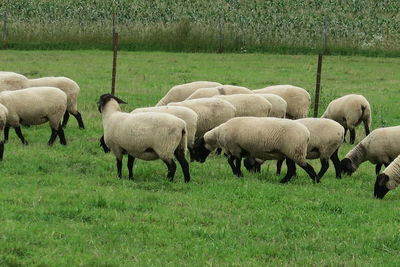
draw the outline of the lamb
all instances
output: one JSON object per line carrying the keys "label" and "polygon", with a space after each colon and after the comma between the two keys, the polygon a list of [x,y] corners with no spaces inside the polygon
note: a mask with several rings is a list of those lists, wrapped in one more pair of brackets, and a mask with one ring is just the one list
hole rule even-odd
{"label": "lamb", "polygon": [[243,94],[250,94],[254,93],[250,90],[244,87],[229,85],[221,85],[216,87],[202,88],[197,90],[189,96],[186,100],[202,98],[206,98],[218,95],[222,95]]}
{"label": "lamb", "polygon": [[170,106],[181,106],[189,108],[196,112],[198,116],[196,135],[195,136],[196,139],[202,136],[208,131],[234,117],[236,113],[236,109],[233,105],[226,101],[221,99],[215,98],[203,98],[201,99],[197,99],[187,100],[180,102],[174,102],[167,105]]}
{"label": "lamb", "polygon": [[236,109],[236,117],[246,116],[263,117],[268,117],[272,108],[272,104],[267,100],[264,97],[252,94],[235,94],[233,95],[218,95],[213,97],[224,100],[232,104]]}
{"label": "lamb", "polygon": [[372,121],[370,104],[364,96],[355,94],[349,94],[351,95],[346,95],[330,102],[325,112],[322,116],[322,118],[327,118],[332,119],[336,121],[342,125],[345,129],[345,137],[348,129],[350,132],[350,144],[354,144],[355,138],[356,136],[354,128],[362,122],[364,123],[365,132],[366,136],[370,133],[371,121]]}
{"label": "lamb", "polygon": [[263,97],[267,100],[272,104],[272,108],[270,112],[269,117],[285,118],[286,117],[287,107],[287,102],[281,97],[277,95],[273,94],[256,94]]}
{"label": "lamb", "polygon": [[392,163],[386,167],[383,173],[377,176],[374,188],[374,197],[376,198],[383,199],[383,197],[387,194],[389,190],[392,190],[398,187],[400,183],[400,155],[392,161]]}
{"label": "lamb", "polygon": [[374,130],[359,143],[359,144],[349,151],[341,162],[341,167],[342,171],[350,175],[357,170],[357,169],[364,161],[369,161],[373,164],[376,164],[376,174],[378,175],[383,164],[387,167],[400,153],[400,126],[396,126],[392,127],[380,128]]}
{"label": "lamb", "polygon": [[213,87],[221,85],[221,84],[216,82],[202,81],[195,81],[197,82],[193,82],[174,86],[168,92],[156,105],[157,106],[167,105],[168,104],[172,102],[179,102],[184,100],[188,97],[199,88],[204,88]]}
{"label": "lamb", "polygon": [[146,160],[152,160],[161,159],[167,165],[168,169],[167,179],[173,180],[176,170],[176,165],[173,159],[174,154],[180,164],[184,175],[184,181],[189,183],[190,179],[189,166],[185,158],[185,154],[187,145],[187,131],[185,121],[169,114],[156,112],[146,112],[133,114],[121,112],[119,104],[127,104],[124,101],[110,94],[104,94],[100,96],[98,104],[99,111],[102,115],[104,132],[104,143],[114,154],[116,158],[118,177],[122,178],[122,160],[124,154],[128,154],[128,163],[129,179],[133,179],[133,173],[132,171],[135,158]]}
{"label": "lamb", "polygon": [[[4,132],[3,131],[7,122],[8,109],[4,106],[5,105],[0,104],[0,132]],[[4,144],[3,140],[0,140],[0,160],[4,159],[3,158],[4,150]]]}
{"label": "lamb", "polygon": [[232,119],[209,131],[201,138],[196,141],[193,150],[193,158],[197,161],[204,162],[210,153],[217,148],[222,148],[228,156],[228,162],[234,174],[239,177],[243,176],[241,169],[241,161],[243,157],[247,158],[251,157],[264,160],[271,159],[281,159],[286,158],[288,169],[286,176],[279,182],[286,183],[291,179],[294,174],[295,163],[301,166],[308,174],[313,181],[318,182],[320,181],[312,166],[306,162],[307,147],[310,137],[310,133],[305,126],[295,121],[276,118],[238,117]]}
{"label": "lamb", "polygon": [[54,87],[58,88],[63,91],[67,94],[67,110],[64,115],[62,126],[65,127],[68,121],[70,112],[75,118],[78,122],[79,128],[84,129],[84,124],[80,113],[77,108],[77,99],[79,95],[80,91],[78,84],[74,81],[66,77],[47,77],[35,79],[29,79],[22,75],[17,73],[11,72],[0,72],[0,91],[9,90],[17,90],[25,88],[34,87]]}
{"label": "lamb", "polygon": [[51,87],[36,87],[10,91],[4,91],[0,93],[0,103],[4,105],[8,110],[7,121],[4,131],[4,137],[6,142],[8,140],[9,128],[13,127],[17,135],[23,144],[27,145],[28,143],[22,134],[20,126],[23,125],[38,125],[49,121],[51,131],[51,135],[47,145],[52,145],[54,142],[57,136],[59,136],[61,144],[66,145],[65,135],[60,123],[67,107],[67,96],[64,92],[57,88]]}
{"label": "lamb", "polygon": [[187,143],[188,147],[191,147],[194,143],[197,126],[197,124],[198,116],[196,112],[191,109],[186,107],[174,106],[160,106],[158,107],[154,107],[138,108],[132,111],[131,113],[147,112],[156,112],[167,113],[175,116],[185,121],[186,122],[187,130]]}
{"label": "lamb", "polygon": [[287,106],[286,117],[290,119],[296,119],[303,118],[307,117],[309,110],[311,100],[310,95],[305,89],[298,87],[290,85],[274,85],[276,86],[271,86],[260,89],[253,90],[254,93],[259,94],[275,94],[280,96],[287,102]]}
{"label": "lamb", "polygon": [[[321,164],[321,168],[318,174],[319,179],[323,177],[329,167],[329,159],[331,159],[334,165],[337,178],[341,178],[340,162],[338,156],[338,151],[344,139],[344,128],[338,123],[330,119],[312,118],[297,119],[296,122],[300,123],[307,127],[310,133],[310,140],[307,149],[307,159],[320,159]],[[260,160],[248,159],[245,162],[245,167],[250,171],[260,171]],[[279,160],[277,163],[277,174],[279,175],[281,171],[281,166],[284,160]]]}

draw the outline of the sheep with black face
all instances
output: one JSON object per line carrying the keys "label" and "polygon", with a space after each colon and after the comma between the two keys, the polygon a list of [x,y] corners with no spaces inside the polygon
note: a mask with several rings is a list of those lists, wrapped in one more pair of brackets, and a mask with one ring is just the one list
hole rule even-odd
{"label": "sheep with black face", "polygon": [[182,168],[185,183],[190,181],[189,165],[185,158],[185,154],[187,145],[187,133],[185,121],[169,114],[155,112],[137,113],[133,114],[121,112],[119,105],[127,103],[111,94],[105,94],[100,97],[98,104],[99,111],[102,115],[103,120],[104,138],[101,139],[104,145],[103,148],[108,148],[112,151],[116,158],[117,164],[118,177],[122,178],[122,160],[124,154],[128,154],[128,164],[129,178],[133,180],[133,173],[132,171],[135,158],[146,160],[152,160],[161,159],[167,165],[168,171],[167,179],[173,180],[176,170],[176,165],[173,158],[175,156]]}
{"label": "sheep with black face", "polygon": [[388,192],[389,191],[394,189],[398,187],[400,183],[400,156],[398,156],[392,163],[386,167],[382,174],[380,174],[377,176],[374,188],[374,196],[377,198],[382,199]]}

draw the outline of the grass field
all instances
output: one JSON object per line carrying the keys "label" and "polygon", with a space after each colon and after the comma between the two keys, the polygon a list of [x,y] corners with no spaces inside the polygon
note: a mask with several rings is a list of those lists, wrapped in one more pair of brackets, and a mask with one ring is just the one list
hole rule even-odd
{"label": "grass field", "polygon": [[[51,132],[47,125],[22,129],[30,145],[22,146],[12,130],[5,148],[5,157],[1,165],[0,194],[0,266],[62,266],[207,265],[322,265],[326,266],[351,265],[397,265],[400,248],[400,233],[398,225],[400,218],[399,191],[390,192],[383,201],[373,200],[374,166],[365,162],[353,176],[337,180],[332,165],[320,184],[312,184],[304,171],[298,169],[298,176],[286,185],[280,185],[272,162],[264,166],[261,174],[251,174],[245,171],[243,179],[234,178],[225,159],[216,156],[202,165],[198,163],[191,163],[192,182],[185,185],[179,167],[173,183],[165,181],[167,169],[162,162],[137,162],[134,169],[136,181],[127,181],[127,171],[124,166],[122,180],[117,179],[115,161],[112,155],[103,153],[98,144],[98,139],[102,133],[101,117],[97,110],[96,102],[100,94],[109,91],[112,53],[103,51],[48,52],[0,51],[1,70],[17,71],[31,77],[62,75],[75,79],[81,86],[79,105],[87,129],[79,130],[73,116],[65,132],[69,144],[65,147],[57,143],[52,148],[46,145]],[[315,81],[316,57],[257,54],[206,54],[122,52],[119,56],[117,95],[129,103],[122,108],[127,112],[137,107],[154,105],[172,85],[197,80],[210,80],[256,88],[274,84],[290,83],[303,87],[312,93]],[[323,66],[321,114],[331,99],[351,92],[363,94],[369,99],[373,110],[373,128],[399,124],[400,58],[325,57]],[[352,148],[346,143],[340,151],[340,159]],[[364,136],[361,130],[357,132],[356,143]],[[319,168],[319,161],[313,161],[314,167]]]}

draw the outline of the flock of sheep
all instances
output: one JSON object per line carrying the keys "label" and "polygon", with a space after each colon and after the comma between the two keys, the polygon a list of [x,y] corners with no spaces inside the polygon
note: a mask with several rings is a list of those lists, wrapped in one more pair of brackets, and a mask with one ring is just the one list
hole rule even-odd
{"label": "flock of sheep", "polygon": [[[277,160],[277,173],[280,174],[282,164],[286,159],[287,173],[280,183],[286,183],[296,174],[296,165],[304,169],[313,181],[318,183],[329,167],[329,160],[333,161],[337,179],[343,173],[352,174],[362,162],[369,161],[376,165],[377,177],[374,192],[375,197],[383,198],[388,191],[397,187],[400,182],[400,145],[397,141],[400,134],[400,126],[376,129],[370,134],[371,120],[371,108],[365,97],[356,94],[346,95],[332,101],[321,118],[306,118],[309,112],[310,94],[302,88],[289,85],[278,85],[256,90],[230,85],[222,85],[215,82],[198,81],[172,87],[166,95],[153,107],[137,108],[130,113],[122,112],[119,105],[127,103],[112,94],[105,94],[99,97],[98,110],[102,115],[104,134],[100,139],[100,143],[105,152],[112,151],[116,158],[118,175],[122,177],[122,156],[127,153],[129,178],[133,180],[133,167],[135,159],[150,160],[161,159],[168,168],[167,178],[173,180],[176,170],[175,157],[183,170],[184,182],[190,182],[189,164],[185,156],[188,149],[191,161],[204,162],[211,153],[224,153],[234,174],[239,177],[243,176],[241,169],[242,158],[247,170],[259,172],[264,161],[269,160]],[[49,121],[51,134],[48,144],[52,145],[58,135],[62,144],[66,144],[63,128],[67,123],[70,112],[77,120],[80,128],[84,128],[82,118],[77,108],[77,99],[80,88],[73,80],[63,77],[49,77],[38,79],[29,79],[22,75],[11,72],[0,72],[0,131],[4,130],[4,138],[7,142],[9,127],[13,128],[23,144],[28,144],[21,132],[20,125],[37,125]],[[366,137],[358,144],[340,161],[337,154],[349,130],[351,144],[355,143],[355,127],[364,123]],[[321,169],[317,174],[314,169],[307,161],[309,159],[320,159]],[[4,142],[0,141],[0,157],[3,158]],[[380,175],[382,165],[387,167]]]}

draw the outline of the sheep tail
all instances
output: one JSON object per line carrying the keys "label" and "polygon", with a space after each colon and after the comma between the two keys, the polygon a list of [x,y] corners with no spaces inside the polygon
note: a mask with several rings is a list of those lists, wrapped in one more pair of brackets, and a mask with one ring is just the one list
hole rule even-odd
{"label": "sheep tail", "polygon": [[187,132],[186,125],[184,129],[182,129],[182,131],[181,140],[177,148],[178,149],[184,151],[184,153],[186,153],[187,145]]}

